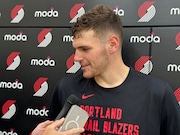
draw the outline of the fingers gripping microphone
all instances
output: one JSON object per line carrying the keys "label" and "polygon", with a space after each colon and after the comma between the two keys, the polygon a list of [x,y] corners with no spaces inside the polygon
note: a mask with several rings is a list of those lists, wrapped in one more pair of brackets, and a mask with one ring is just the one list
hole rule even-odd
{"label": "fingers gripping microphone", "polygon": [[69,96],[63,107],[60,112],[55,119],[56,120],[61,119],[59,118],[65,117],[67,113],[71,107],[73,105],[78,103],[79,99],[78,97],[73,94]]}

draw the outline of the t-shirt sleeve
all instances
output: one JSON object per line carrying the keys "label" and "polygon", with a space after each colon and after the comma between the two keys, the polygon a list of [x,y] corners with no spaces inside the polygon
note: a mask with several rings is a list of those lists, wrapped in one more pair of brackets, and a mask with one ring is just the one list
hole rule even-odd
{"label": "t-shirt sleeve", "polygon": [[166,86],[163,100],[162,109],[162,114],[161,129],[162,135],[180,135],[180,107],[176,98],[174,94],[173,95],[173,91],[167,83],[167,88]]}

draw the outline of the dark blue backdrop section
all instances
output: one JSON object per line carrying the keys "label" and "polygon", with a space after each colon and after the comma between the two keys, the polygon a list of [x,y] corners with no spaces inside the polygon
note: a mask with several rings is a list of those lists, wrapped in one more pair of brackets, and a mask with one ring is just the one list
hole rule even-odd
{"label": "dark blue backdrop section", "polygon": [[[97,4],[105,4],[113,8],[116,14],[120,16],[122,20],[124,28],[123,57],[126,64],[133,67],[137,70],[146,74],[152,75],[164,80],[170,84],[174,92],[180,89],[180,64],[179,60],[180,54],[180,0],[174,0],[172,1],[166,0],[146,1],[142,0],[90,0],[78,0],[74,1],[70,0],[63,1],[57,0],[34,0],[28,1],[18,0],[14,1],[6,0],[1,0],[0,3],[0,100],[0,134],[28,135],[38,123],[47,119],[49,112],[49,102],[53,91],[58,80],[67,75],[76,73],[80,69],[79,65],[74,63],[74,49],[72,48],[71,21],[77,16],[86,12]],[[145,9],[147,4],[149,8]],[[77,9],[81,9],[79,13]],[[75,66],[76,70],[72,70]]]}

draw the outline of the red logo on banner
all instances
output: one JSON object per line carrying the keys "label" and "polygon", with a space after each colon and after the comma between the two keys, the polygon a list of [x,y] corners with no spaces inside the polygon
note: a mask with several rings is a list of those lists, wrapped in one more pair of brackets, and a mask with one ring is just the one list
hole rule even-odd
{"label": "red logo on banner", "polygon": [[180,32],[178,33],[177,34],[175,40],[177,45],[179,46],[175,49],[177,50],[180,50]]}
{"label": "red logo on banner", "polygon": [[135,66],[135,68],[136,70],[145,74],[149,74],[152,70],[153,66],[152,62],[149,60],[153,57],[151,56],[142,56],[136,61]]}
{"label": "red logo on banner", "polygon": [[74,59],[74,54],[73,54],[67,59],[66,64],[66,65],[68,69],[66,72],[67,73],[75,73],[79,70],[81,66],[79,62],[75,62]]}
{"label": "red logo on banner", "polygon": [[14,115],[16,111],[16,107],[14,103],[17,101],[15,100],[7,100],[2,107],[2,112],[4,115],[0,118],[5,119],[9,119]]}
{"label": "red logo on banner", "polygon": [[20,52],[12,52],[8,57],[6,61],[8,66],[6,69],[7,70],[14,70],[20,65],[20,61],[21,61],[19,56]]}
{"label": "red logo on banner", "polygon": [[24,5],[17,5],[12,9],[11,14],[11,19],[12,17],[11,23],[18,23],[23,19],[24,15],[24,10],[23,9]]}
{"label": "red logo on banner", "polygon": [[39,80],[38,78],[34,84],[34,88],[35,94],[33,96],[41,97],[47,92],[48,88],[48,83],[47,82],[48,78],[40,77]]}
{"label": "red logo on banner", "polygon": [[154,1],[147,1],[149,2],[145,2],[139,7],[138,12],[138,16],[141,18],[137,21],[140,22],[149,22],[154,16],[156,12],[156,10],[153,4],[156,2]]}
{"label": "red logo on banner", "polygon": [[47,47],[50,43],[52,40],[52,38],[51,29],[43,29],[38,35],[38,40],[39,44],[38,47]]}
{"label": "red logo on banner", "polygon": [[69,22],[72,23],[76,22],[77,18],[81,16],[85,13],[85,9],[82,7],[86,4],[82,3],[80,4],[76,4],[71,8],[70,12],[70,16],[72,20]]}
{"label": "red logo on banner", "polygon": [[174,95],[175,95],[177,100],[180,106],[180,86],[178,89],[174,91]]}

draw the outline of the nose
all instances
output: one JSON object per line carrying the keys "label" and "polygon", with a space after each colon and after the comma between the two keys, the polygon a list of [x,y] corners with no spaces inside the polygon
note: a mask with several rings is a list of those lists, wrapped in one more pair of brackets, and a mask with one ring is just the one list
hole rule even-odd
{"label": "nose", "polygon": [[75,52],[74,61],[79,62],[83,60],[83,57],[77,49]]}

